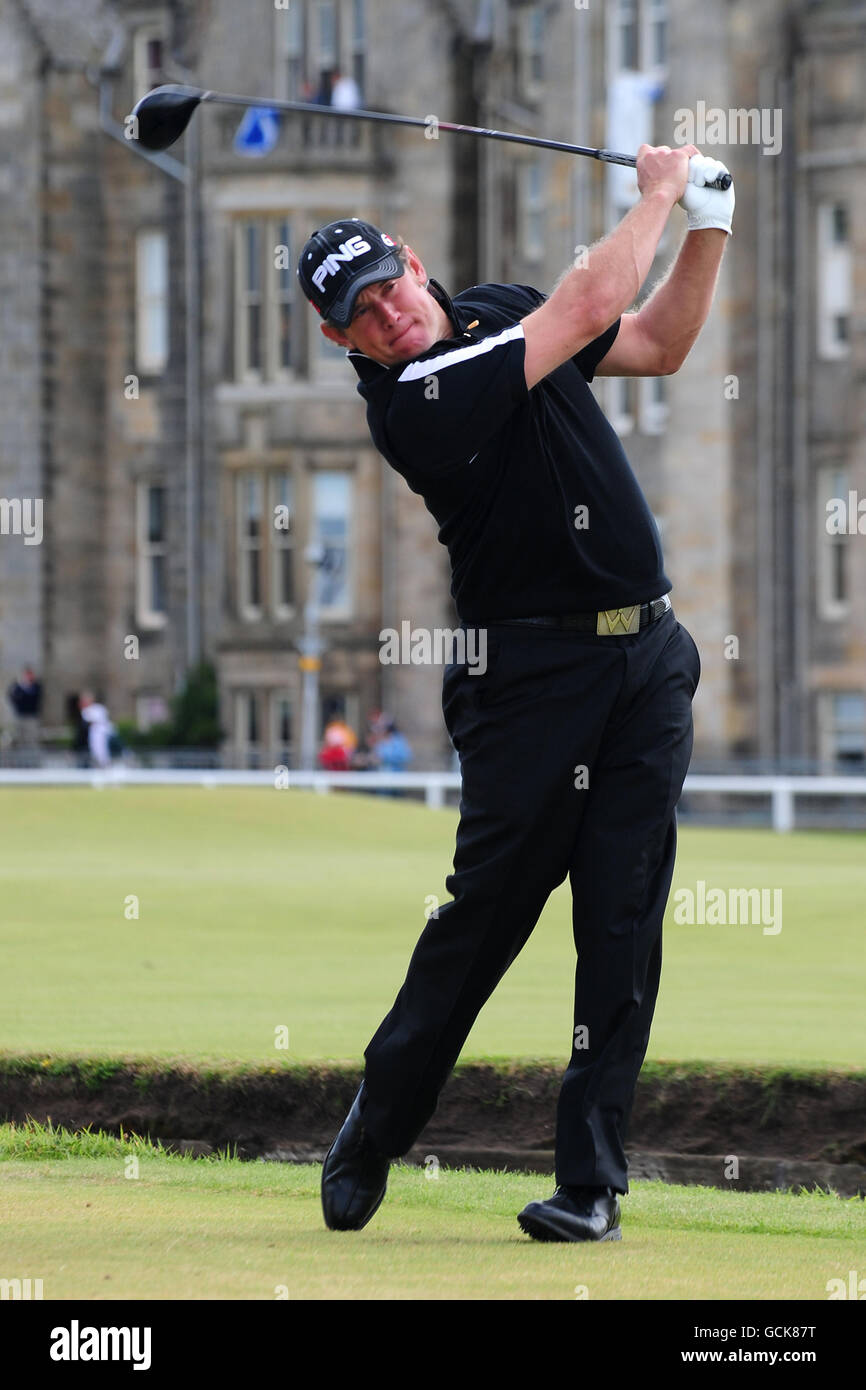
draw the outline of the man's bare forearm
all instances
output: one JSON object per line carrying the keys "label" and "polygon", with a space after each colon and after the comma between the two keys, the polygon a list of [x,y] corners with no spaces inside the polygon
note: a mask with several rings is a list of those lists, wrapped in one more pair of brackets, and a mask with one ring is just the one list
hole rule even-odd
{"label": "man's bare forearm", "polygon": [[688,232],[670,269],[639,310],[643,332],[668,353],[672,359],[671,371],[681,365],[697,338],[711,308],[728,233],[722,230],[714,228]]}
{"label": "man's bare forearm", "polygon": [[600,332],[619,317],[635,300],[649,272],[675,198],[667,187],[656,187],[649,191],[632,207],[613,231],[591,247],[576,266],[565,273],[548,300],[564,318],[582,321],[591,318]]}

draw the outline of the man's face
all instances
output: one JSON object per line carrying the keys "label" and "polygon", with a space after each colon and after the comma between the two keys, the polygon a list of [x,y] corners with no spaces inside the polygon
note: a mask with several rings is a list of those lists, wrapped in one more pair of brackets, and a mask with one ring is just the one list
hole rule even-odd
{"label": "man's face", "polygon": [[408,263],[402,277],[370,284],[355,299],[352,321],[344,330],[337,330],[325,324],[321,325],[323,333],[331,340],[347,348],[354,348],[382,365],[391,366],[418,356],[438,341],[453,336],[455,330],[443,308],[425,287],[428,276],[415,253],[408,249]]}

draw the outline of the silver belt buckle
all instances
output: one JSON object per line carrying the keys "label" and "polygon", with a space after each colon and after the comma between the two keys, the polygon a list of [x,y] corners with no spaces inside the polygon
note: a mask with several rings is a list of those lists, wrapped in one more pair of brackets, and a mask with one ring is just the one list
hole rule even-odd
{"label": "silver belt buckle", "polygon": [[616,635],[621,633],[628,634],[637,633],[640,629],[640,604],[627,607],[623,607],[610,610],[598,610],[597,615],[597,635]]}

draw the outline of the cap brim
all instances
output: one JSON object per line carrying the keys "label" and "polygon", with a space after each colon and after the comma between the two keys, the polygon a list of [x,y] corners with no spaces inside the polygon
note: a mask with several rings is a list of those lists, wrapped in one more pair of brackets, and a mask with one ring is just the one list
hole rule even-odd
{"label": "cap brim", "polygon": [[389,253],[378,262],[353,278],[333,304],[322,311],[324,317],[343,327],[348,326],[351,320],[354,303],[359,293],[370,284],[400,277],[404,274],[405,266],[402,260]]}

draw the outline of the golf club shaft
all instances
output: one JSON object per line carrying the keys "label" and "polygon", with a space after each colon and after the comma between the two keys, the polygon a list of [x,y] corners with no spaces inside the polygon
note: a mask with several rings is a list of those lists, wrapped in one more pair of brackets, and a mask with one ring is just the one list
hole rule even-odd
{"label": "golf club shaft", "polygon": [[[441,121],[433,115],[423,118],[364,110],[343,109],[319,104],[255,98],[209,91],[203,91],[201,102],[305,113],[312,115],[338,117],[418,127],[428,130],[440,130],[544,148],[593,158],[605,162],[636,168],[636,157],[609,150],[588,147],[536,137]],[[731,177],[728,173],[710,186],[724,188],[730,186]]]}

